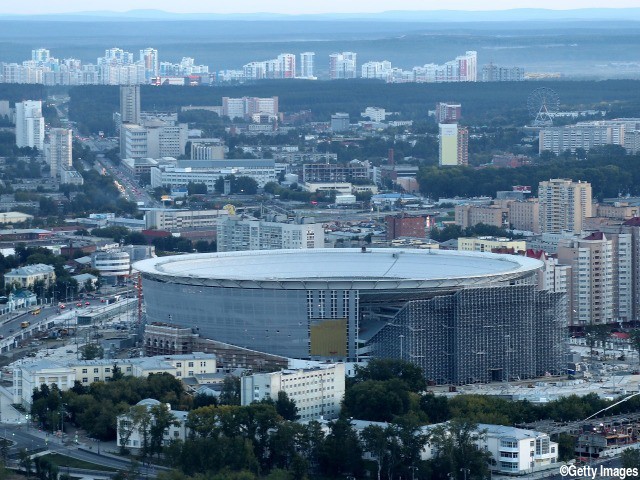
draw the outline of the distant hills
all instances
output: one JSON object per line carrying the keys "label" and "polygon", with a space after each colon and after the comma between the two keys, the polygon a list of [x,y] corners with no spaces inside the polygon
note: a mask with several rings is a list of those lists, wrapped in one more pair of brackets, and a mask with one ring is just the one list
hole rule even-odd
{"label": "distant hills", "polygon": [[344,21],[419,22],[498,22],[559,20],[574,21],[615,20],[640,21],[640,8],[593,8],[562,10],[523,8],[523,9],[471,11],[445,10],[421,11],[389,11],[377,13],[356,13],[292,15],[265,12],[247,14],[173,13],[160,10],[132,10],[125,12],[101,11],[89,11],[73,13],[42,15],[2,15],[2,20],[83,21],[188,21],[192,20],[225,21]]}

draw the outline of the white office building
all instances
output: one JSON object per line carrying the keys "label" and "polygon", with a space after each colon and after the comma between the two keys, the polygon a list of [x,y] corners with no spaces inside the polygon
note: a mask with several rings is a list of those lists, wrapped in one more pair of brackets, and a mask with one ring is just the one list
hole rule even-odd
{"label": "white office building", "polygon": [[216,181],[221,177],[229,175],[250,177],[256,181],[259,187],[264,187],[265,183],[276,181],[275,161],[267,159],[229,159],[227,160],[197,161],[180,161],[177,166],[159,166],[151,169],[151,184],[154,188],[159,186],[176,187],[186,186],[190,183],[202,183],[206,185],[209,192],[214,192]]}
{"label": "white office building", "polygon": [[278,372],[253,374],[253,375],[241,377],[241,405],[246,405],[266,399],[277,400],[278,392],[283,391],[295,402],[301,421],[338,418],[340,406],[345,390],[345,365],[341,363],[321,365],[315,368],[292,370],[283,370]]}
{"label": "white office building", "polygon": [[228,210],[187,210],[165,209],[148,209],[145,214],[146,229],[169,230],[189,228],[190,229],[210,227],[215,227],[218,221],[221,217],[228,216]]}
{"label": "white office building", "polygon": [[96,252],[92,254],[92,266],[100,272],[101,276],[106,277],[118,277],[129,276],[131,269],[131,263],[129,253],[113,250],[115,251],[110,251]]}
{"label": "white office building", "polygon": [[301,249],[324,248],[324,229],[321,223],[304,223],[305,219],[288,222],[286,218],[268,217],[264,220],[234,216],[227,216],[218,220],[217,229],[217,252],[252,250]]}
{"label": "white office building", "polygon": [[45,129],[45,121],[42,115],[42,101],[27,100],[25,101],[16,103],[16,145],[19,147],[30,147],[43,151],[44,147]]}

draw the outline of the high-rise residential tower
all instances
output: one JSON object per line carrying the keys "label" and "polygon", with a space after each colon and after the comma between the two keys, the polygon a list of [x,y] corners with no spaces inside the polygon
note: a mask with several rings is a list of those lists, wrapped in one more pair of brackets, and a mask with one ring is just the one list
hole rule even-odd
{"label": "high-rise residential tower", "polygon": [[120,88],[120,105],[121,123],[141,124],[141,120],[140,111],[141,113],[140,98],[140,85],[122,85]]}
{"label": "high-rise residential tower", "polygon": [[592,191],[590,183],[581,181],[575,182],[569,179],[552,179],[548,181],[540,182],[538,192],[539,203],[540,229],[541,233],[560,233],[566,230],[578,233],[582,232],[584,219],[591,216],[592,210]]}
{"label": "high-rise residential tower", "polygon": [[140,49],[140,62],[144,65],[145,73],[145,78],[148,82],[150,79],[159,75],[159,68],[158,51],[152,48]]}
{"label": "high-rise residential tower", "polygon": [[45,123],[42,113],[42,101],[27,100],[22,102],[16,103],[16,145],[19,147],[27,147],[36,148],[42,151],[44,147]]}
{"label": "high-rise residential tower", "polygon": [[334,53],[329,56],[329,79],[345,79],[356,78],[357,74],[357,54],[353,52],[344,52],[340,53]]}
{"label": "high-rise residential tower", "polygon": [[468,131],[465,127],[460,127],[455,123],[450,124],[439,124],[439,165],[442,166],[468,165]]}
{"label": "high-rise residential tower", "polygon": [[300,54],[300,78],[314,78],[314,64],[315,52],[304,52]]}
{"label": "high-rise residential tower", "polygon": [[60,175],[60,169],[68,169],[72,167],[72,132],[70,129],[58,128],[52,128],[49,133],[49,141],[50,143],[48,153],[50,167],[51,171],[50,176],[54,178]]}

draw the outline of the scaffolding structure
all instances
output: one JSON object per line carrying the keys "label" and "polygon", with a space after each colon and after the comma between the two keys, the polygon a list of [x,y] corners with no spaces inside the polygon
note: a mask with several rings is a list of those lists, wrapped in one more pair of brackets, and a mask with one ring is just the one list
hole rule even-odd
{"label": "scaffolding structure", "polygon": [[532,284],[523,284],[461,289],[457,291],[431,292],[431,298],[394,302],[369,307],[368,318],[387,322],[371,340],[371,352],[374,357],[402,359],[414,363],[423,369],[426,379],[432,384],[462,384],[517,380],[564,373],[566,360],[565,351],[565,340],[567,325],[566,294],[540,291]]}

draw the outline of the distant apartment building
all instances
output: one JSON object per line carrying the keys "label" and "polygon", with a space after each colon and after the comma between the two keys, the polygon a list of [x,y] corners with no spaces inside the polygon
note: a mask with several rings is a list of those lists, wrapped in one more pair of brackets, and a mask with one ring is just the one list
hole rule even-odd
{"label": "distant apartment building", "polygon": [[567,230],[577,233],[582,232],[584,219],[592,216],[592,192],[591,185],[587,182],[580,181],[576,182],[566,179],[552,179],[548,181],[540,182],[538,192],[540,233],[560,233]]}
{"label": "distant apartment building", "polygon": [[153,78],[158,76],[160,72],[159,69],[159,65],[158,50],[153,48],[146,48],[140,50],[140,54],[139,58],[141,63],[144,65],[145,79],[148,82]]}
{"label": "distant apartment building", "polygon": [[130,124],[122,124],[120,132],[120,138],[121,158],[148,158],[177,157],[184,154],[188,135],[188,131],[187,124],[177,124],[159,119],[145,120],[144,125]]}
{"label": "distant apartment building", "polygon": [[484,65],[482,69],[482,82],[502,82],[525,81],[525,69],[522,67],[503,67],[489,63],[491,64]]}
{"label": "distant apartment building", "polygon": [[243,76],[247,79],[257,80],[266,79],[288,79],[296,77],[296,55],[288,53],[282,53],[275,58],[263,61],[253,61],[243,66]]}
{"label": "distant apartment building", "polygon": [[526,257],[534,258],[543,262],[543,268],[537,271],[537,284],[539,289],[552,292],[563,293],[569,292],[571,287],[571,266],[560,264],[557,258],[548,254],[542,250],[527,249],[524,253]]}
{"label": "distant apartment building", "polygon": [[458,123],[461,117],[461,104],[457,103],[441,102],[436,103],[435,115],[435,119],[437,123],[441,124],[454,123]]}
{"label": "distant apartment building", "polygon": [[63,169],[67,170],[72,168],[72,132],[70,129],[58,128],[51,128],[49,134],[49,144],[46,150],[48,162],[50,166],[50,176],[53,178],[60,176]]}
{"label": "distant apartment building", "polygon": [[222,97],[222,115],[227,116],[232,120],[236,118],[250,118],[256,114],[266,114],[272,116],[278,116],[279,112],[278,96],[264,98],[256,97],[244,97],[240,98]]}
{"label": "distant apartment building", "polygon": [[477,205],[463,204],[455,206],[455,223],[463,228],[467,228],[472,227],[478,224],[483,224],[500,228],[509,227],[509,208],[499,205]]}
{"label": "distant apartment building", "polygon": [[387,116],[392,115],[392,113],[388,112],[383,108],[373,107],[366,107],[364,112],[361,113],[361,117],[368,118],[372,121],[377,122],[384,122]]}
{"label": "distant apartment building", "polygon": [[168,230],[193,229],[216,226],[219,218],[228,215],[227,210],[189,210],[167,209],[150,209],[145,212],[145,221],[146,229]]}
{"label": "distant apartment building", "polygon": [[370,61],[362,64],[361,69],[361,77],[367,79],[377,79],[387,81],[391,78],[392,70],[391,62],[387,61]]}
{"label": "distant apartment building", "polygon": [[439,166],[449,166],[468,165],[468,130],[463,127],[459,127],[458,124],[439,124]]}
{"label": "distant apartment building", "polygon": [[592,148],[605,145],[614,144],[623,146],[625,137],[625,128],[623,124],[607,124],[603,122],[586,122],[575,125],[556,127],[548,127],[541,130],[539,136],[539,153],[546,151],[550,151],[558,155],[568,150],[574,153],[578,148],[587,151]]}
{"label": "distant apartment building", "polygon": [[514,253],[526,251],[526,242],[523,240],[511,240],[507,238],[497,237],[467,237],[458,237],[458,251],[464,251],[487,252],[492,252],[496,250],[512,250]]}
{"label": "distant apartment building", "polygon": [[141,120],[140,85],[122,85],[120,88],[120,118],[122,123],[140,124]]}
{"label": "distant apartment building", "polygon": [[230,216],[219,219],[217,226],[217,252],[253,250],[301,249],[324,248],[324,229],[321,223],[314,223],[312,219],[305,218],[299,219],[290,219],[280,216],[268,216],[264,219],[245,218],[238,216]]}
{"label": "distant apartment building", "polygon": [[614,257],[612,241],[599,231],[583,238],[561,240],[558,246],[558,262],[571,266],[570,317],[570,325],[576,327],[585,327],[590,325],[609,324],[615,322],[614,293]]}
{"label": "distant apartment building", "polygon": [[357,54],[353,52],[343,52],[339,53],[332,53],[329,57],[329,80],[344,79],[351,79],[357,77]]}
{"label": "distant apartment building", "polygon": [[595,217],[611,218],[616,219],[629,219],[640,216],[640,206],[635,205],[631,205],[627,202],[616,202],[612,204],[597,204],[595,207]]}
{"label": "distant apartment building", "polygon": [[394,215],[386,216],[385,220],[387,232],[386,237],[388,241],[403,237],[426,238],[427,231],[428,217],[426,216],[412,216],[404,214]]}
{"label": "distant apartment building", "polygon": [[341,132],[349,130],[350,126],[350,119],[348,113],[339,112],[331,115],[331,120],[330,127],[332,132]]}
{"label": "distant apartment building", "polygon": [[304,52],[300,54],[300,77],[310,79],[315,78],[315,72],[314,68],[315,58],[315,52]]}
{"label": "distant apartment building", "polygon": [[538,199],[530,199],[523,201],[513,201],[508,203],[508,220],[509,224],[512,229],[536,233],[540,233],[540,222],[539,203]]}
{"label": "distant apartment building", "polygon": [[45,129],[45,121],[42,114],[42,102],[34,100],[26,100],[15,104],[16,138],[16,145],[19,147],[26,147],[35,148],[41,151],[44,149]]}
{"label": "distant apartment building", "polygon": [[241,377],[241,405],[247,405],[264,400],[277,400],[279,391],[284,391],[290,399],[294,401],[298,409],[298,414],[301,421],[307,421],[323,419],[331,420],[338,417],[340,410],[340,405],[345,392],[345,366],[342,362],[334,364],[325,364],[312,368],[293,370],[286,370],[270,373],[259,373]]}
{"label": "distant apartment building", "polygon": [[347,164],[326,164],[316,163],[303,165],[303,182],[351,182],[355,179],[362,180],[368,180],[369,176],[369,169],[367,164],[359,161],[353,161]]}

